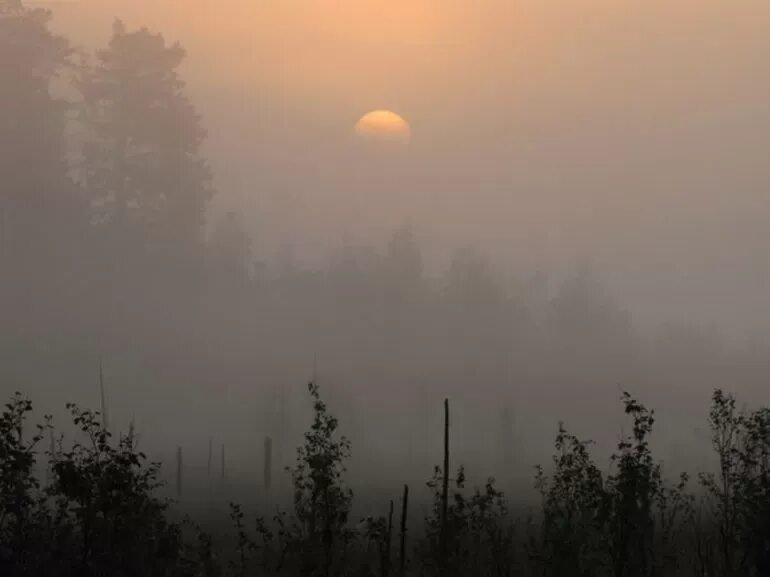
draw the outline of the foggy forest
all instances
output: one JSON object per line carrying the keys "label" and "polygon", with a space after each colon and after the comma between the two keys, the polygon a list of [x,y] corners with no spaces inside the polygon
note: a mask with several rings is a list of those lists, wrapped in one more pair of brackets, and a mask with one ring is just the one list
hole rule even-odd
{"label": "foggy forest", "polygon": [[678,2],[665,19],[663,2],[622,10],[603,0],[586,0],[587,20],[571,2],[429,2],[247,2],[90,0],[55,2],[0,0],[0,398],[0,576],[325,576],[756,577],[770,575],[770,235],[768,67],[770,8],[754,0]]}

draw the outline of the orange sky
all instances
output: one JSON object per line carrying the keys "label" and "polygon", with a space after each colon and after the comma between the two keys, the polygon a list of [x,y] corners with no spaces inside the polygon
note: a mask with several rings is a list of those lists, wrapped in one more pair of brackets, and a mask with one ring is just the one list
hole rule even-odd
{"label": "orange sky", "polygon": [[[331,111],[356,117],[371,108],[399,108],[413,119],[444,130],[450,118],[467,117],[468,124],[507,124],[537,102],[542,110],[551,103],[561,111],[581,114],[612,106],[634,113],[634,107],[647,106],[646,114],[680,114],[684,105],[690,107],[694,93],[709,100],[735,94],[734,83],[757,82],[750,69],[763,66],[770,9],[765,0],[651,0],[637,4],[612,0],[336,0],[230,0],[83,0],[60,8],[59,24],[87,43],[104,42],[113,16],[121,15],[130,26],[147,25],[184,44],[191,54],[186,68],[193,88],[211,92],[214,87],[256,91],[256,98],[280,99],[282,104],[326,115]],[[483,118],[469,107],[490,107],[495,118]],[[499,109],[506,100],[513,110]]]}

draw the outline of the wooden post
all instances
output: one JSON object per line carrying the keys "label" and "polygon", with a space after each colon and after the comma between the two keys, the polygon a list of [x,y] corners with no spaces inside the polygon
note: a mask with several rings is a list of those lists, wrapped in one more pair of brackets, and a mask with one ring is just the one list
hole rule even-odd
{"label": "wooden post", "polygon": [[408,485],[405,484],[403,493],[402,502],[400,540],[400,555],[399,559],[400,565],[400,577],[404,577],[406,569],[406,541],[407,525],[408,503],[409,490]]}
{"label": "wooden post", "polygon": [[131,448],[134,449],[136,448],[136,441],[135,422],[135,418],[133,415],[129,424],[128,439]]}
{"label": "wooden post", "polygon": [[275,457],[279,472],[283,467],[285,463],[284,458],[284,446],[286,441],[288,424],[287,426],[286,395],[286,388],[282,385],[278,390],[278,419]]}
{"label": "wooden post", "polygon": [[500,439],[503,464],[503,470],[506,476],[510,475],[512,467],[513,457],[512,436],[514,417],[509,403],[506,401],[502,410],[501,425],[501,435]]}
{"label": "wooden post", "polygon": [[442,575],[446,575],[446,568],[448,548],[447,520],[448,512],[449,466],[449,401],[445,398],[444,405],[445,420],[444,427],[444,449],[443,472],[442,486],[441,507],[441,521],[440,546]]}

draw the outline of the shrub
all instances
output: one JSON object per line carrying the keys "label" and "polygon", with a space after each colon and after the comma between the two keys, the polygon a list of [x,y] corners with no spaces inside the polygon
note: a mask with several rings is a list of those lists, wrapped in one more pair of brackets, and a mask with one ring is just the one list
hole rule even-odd
{"label": "shrub", "polygon": [[296,530],[286,533],[300,553],[302,575],[339,575],[344,569],[343,561],[345,549],[352,536],[348,525],[353,493],[344,485],[345,461],[349,458],[351,445],[346,437],[337,435],[338,420],[328,412],[326,405],[321,399],[318,386],[311,382],[308,387],[313,403],[314,417],[310,429],[304,436],[304,444],[298,448],[296,464],[290,469],[294,487],[294,504],[296,519]]}

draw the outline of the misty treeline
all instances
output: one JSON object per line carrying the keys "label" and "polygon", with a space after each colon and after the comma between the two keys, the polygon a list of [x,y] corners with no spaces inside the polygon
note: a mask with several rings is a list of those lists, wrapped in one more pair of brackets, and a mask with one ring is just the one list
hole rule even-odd
{"label": "misty treeline", "polygon": [[[289,470],[293,487],[293,504],[275,503],[274,512],[263,516],[230,502],[230,526],[209,531],[189,518],[179,521],[179,504],[157,497],[159,467],[139,451],[133,429],[113,439],[99,413],[67,405],[78,432],[70,438],[57,433],[50,417],[35,427],[28,421],[32,403],[16,393],[0,417],[0,569],[3,575],[206,576],[223,575],[390,576],[538,575],[547,577],[762,576],[770,572],[770,409],[738,410],[734,396],[715,390],[708,418],[712,448],[719,464],[715,472],[701,472],[696,478],[664,468],[649,446],[655,422],[654,413],[625,392],[621,401],[630,429],[618,442],[607,467],[597,464],[590,445],[559,424],[551,465],[536,468],[535,481],[542,502],[526,511],[513,511],[492,477],[482,486],[468,487],[464,466],[453,467],[449,400],[444,401],[444,458],[425,485],[405,488],[380,505],[382,515],[355,518],[352,513],[354,493],[346,482],[346,464],[353,448],[323,401],[318,386],[310,382],[313,418]],[[429,507],[415,511],[414,493],[429,499]],[[45,482],[35,472],[39,464],[45,465]]]}
{"label": "misty treeline", "polygon": [[[236,435],[271,408],[266,391],[307,379],[313,362],[351,436],[372,455],[385,451],[406,458],[431,449],[421,443],[436,388],[464,405],[466,416],[458,452],[469,458],[478,454],[502,467],[543,453],[522,437],[541,439],[567,406],[580,424],[608,414],[605,403],[621,382],[677,416],[664,438],[688,443],[704,403],[692,403],[692,394],[728,384],[752,401],[763,393],[770,363],[765,346],[728,347],[715,331],[686,324],[642,331],[589,272],[579,272],[559,283],[537,274],[508,275],[471,248],[459,249],[442,275],[427,274],[417,231],[404,227],[381,249],[344,244],[324,267],[311,268],[291,249],[291,239],[274,259],[266,259],[239,213],[217,216],[211,207],[215,184],[203,153],[204,129],[179,73],[185,50],[151,31],[127,29],[116,21],[107,45],[92,53],[52,32],[47,11],[15,0],[0,0],[0,383],[0,390],[10,392],[24,385],[42,410],[55,411],[68,400],[93,403],[97,358],[103,356],[113,418],[125,427],[134,414],[140,427],[153,428],[161,419],[173,444],[192,431],[184,424],[208,422],[202,437]],[[698,453],[671,446],[666,449],[682,458]]]}

